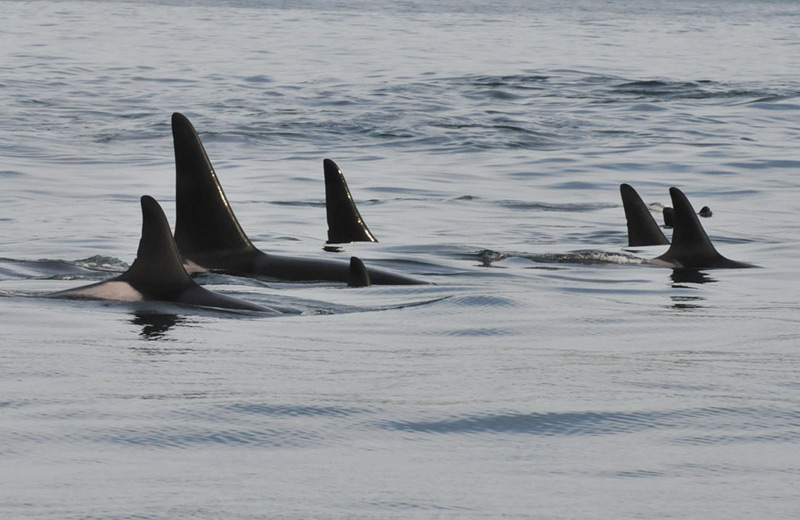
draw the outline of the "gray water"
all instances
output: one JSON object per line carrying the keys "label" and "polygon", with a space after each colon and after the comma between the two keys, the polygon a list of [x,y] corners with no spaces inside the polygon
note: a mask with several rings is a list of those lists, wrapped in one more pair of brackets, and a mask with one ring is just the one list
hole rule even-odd
{"label": "gray water", "polygon": [[[4,518],[114,519],[237,518],[795,518],[800,502],[798,310],[800,90],[800,4],[793,1],[341,2],[0,2],[0,515]],[[159,303],[77,302],[46,298],[47,293],[112,277],[133,262],[141,228],[140,195],[155,196],[174,225],[174,164],[169,120],[173,111],[185,112],[199,130],[236,215],[254,243],[264,251],[345,260],[351,256],[431,282],[425,286],[348,289],[332,284],[296,284],[213,275],[197,278],[208,288],[280,309],[285,315],[267,318]],[[702,223],[723,255],[761,268],[684,273],[646,264],[664,248],[628,249],[618,186],[630,182],[656,212],[669,202],[668,187],[680,186],[697,207],[709,205],[715,214]],[[342,167],[362,214],[380,242],[323,251],[326,230],[321,160],[329,156]]]}

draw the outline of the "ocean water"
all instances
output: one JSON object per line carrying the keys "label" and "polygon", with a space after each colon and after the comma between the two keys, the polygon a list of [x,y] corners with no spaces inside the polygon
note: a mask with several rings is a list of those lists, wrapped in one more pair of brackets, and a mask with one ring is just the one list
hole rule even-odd
{"label": "ocean water", "polygon": [[[798,193],[800,186],[800,5],[797,1],[521,1],[367,2],[5,1],[0,6],[0,517],[42,519],[393,518],[795,518],[800,500],[800,310]],[[133,262],[141,230],[140,195],[153,195],[174,225],[174,165],[169,115],[186,113],[199,131],[234,210],[253,242],[264,251],[345,260],[351,256],[428,281],[431,285],[353,289],[322,283],[295,284],[218,275],[199,276],[205,287],[283,310],[279,317],[261,317],[160,303],[75,302],[45,297],[48,293],[113,277]],[[622,181],[632,184],[658,215],[674,185],[714,215],[701,221],[722,254],[760,269],[675,271],[646,264],[664,248],[628,248],[618,186]],[[362,214],[380,243],[346,245],[341,252],[323,251],[326,232],[322,162],[327,156],[342,167]]]}

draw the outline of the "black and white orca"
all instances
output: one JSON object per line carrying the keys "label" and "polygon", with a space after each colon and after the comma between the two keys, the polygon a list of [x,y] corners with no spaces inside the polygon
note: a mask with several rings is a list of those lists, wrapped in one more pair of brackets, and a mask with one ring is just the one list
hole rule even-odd
{"label": "black and white orca", "polygon": [[156,200],[148,196],[142,196],[141,203],[143,216],[142,233],[136,259],[126,272],[109,280],[85,286],[58,292],[50,295],[54,297],[127,301],[164,301],[197,306],[278,314],[278,312],[263,306],[207,290],[195,283],[184,268],[164,212]]}
{"label": "black and white orca", "polygon": [[[176,165],[176,211],[175,242],[185,265],[190,272],[209,271],[222,272],[238,276],[263,277],[289,281],[332,281],[350,283],[350,265],[346,262],[309,258],[283,256],[265,253],[254,246],[241,227],[232,210],[202,143],[191,122],[179,112],[172,115],[172,125]],[[387,285],[404,285],[425,283],[406,276],[379,269],[366,268],[372,284]]]}

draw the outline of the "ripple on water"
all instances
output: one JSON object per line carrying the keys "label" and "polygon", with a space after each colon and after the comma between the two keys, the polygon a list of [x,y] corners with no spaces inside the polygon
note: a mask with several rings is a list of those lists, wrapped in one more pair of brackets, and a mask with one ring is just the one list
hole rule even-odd
{"label": "ripple on water", "polygon": [[[767,407],[759,408],[730,408],[712,407],[708,408],[647,412],[559,412],[537,413],[483,414],[438,420],[408,421],[387,421],[381,424],[381,428],[427,434],[498,434],[502,433],[550,436],[585,436],[625,434],[657,429],[664,432],[675,431],[673,442],[680,444],[726,444],[740,442],[795,442],[799,439],[800,412]],[[683,436],[683,431],[708,432],[702,435]]]}

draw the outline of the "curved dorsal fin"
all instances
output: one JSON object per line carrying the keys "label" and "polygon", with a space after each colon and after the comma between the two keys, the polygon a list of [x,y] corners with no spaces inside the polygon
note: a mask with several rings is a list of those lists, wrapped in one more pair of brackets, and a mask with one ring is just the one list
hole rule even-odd
{"label": "curved dorsal fin", "polygon": [[176,165],[176,217],[175,240],[181,255],[228,250],[255,249],[238,222],[229,204],[201,141],[190,121],[180,113],[173,113],[172,118],[172,126]]}
{"label": "curved dorsal fin", "polygon": [[184,268],[179,254],[167,219],[162,209],[156,200],[149,196],[142,196],[141,203],[143,217],[142,232],[136,259],[128,270],[116,279],[127,282],[139,292],[164,296],[174,295],[195,284]]}
{"label": "curved dorsal fin", "polygon": [[374,236],[367,227],[352,198],[344,176],[341,170],[334,161],[326,158],[323,162],[326,194],[326,206],[328,229],[328,243],[335,244],[361,241],[366,242],[378,242]]}
{"label": "curved dorsal fin", "polygon": [[628,234],[628,243],[629,247],[656,245],[665,245],[670,243],[659,227],[651,213],[636,191],[629,185],[624,183],[620,185],[620,191],[627,222]]}
{"label": "curved dorsal fin", "polygon": [[357,257],[353,256],[350,261],[350,265],[348,285],[350,287],[369,287],[371,284],[369,274],[362,260]]}
{"label": "curved dorsal fin", "polygon": [[669,189],[674,211],[674,229],[671,245],[667,252],[655,259],[661,261],[666,262],[676,267],[691,268],[724,267],[730,268],[745,267],[752,267],[751,265],[731,260],[724,257],[717,251],[700,223],[698,217],[686,196],[677,188],[673,187]]}

